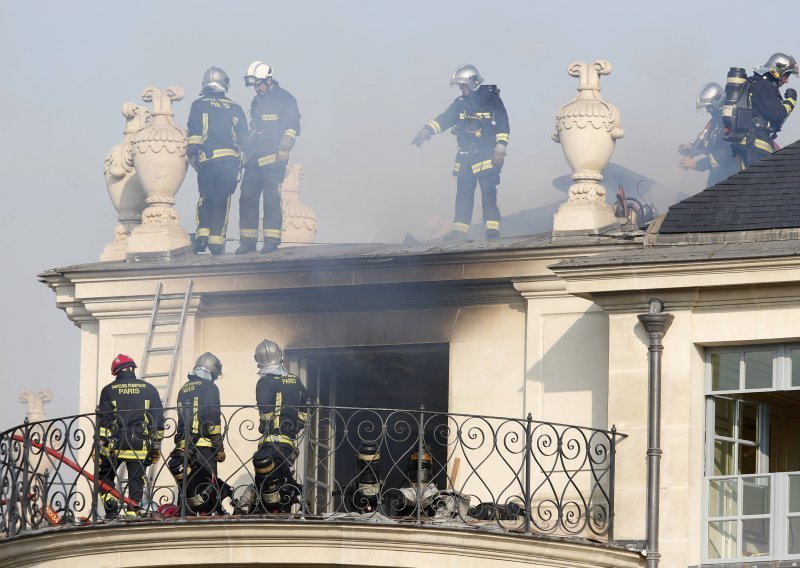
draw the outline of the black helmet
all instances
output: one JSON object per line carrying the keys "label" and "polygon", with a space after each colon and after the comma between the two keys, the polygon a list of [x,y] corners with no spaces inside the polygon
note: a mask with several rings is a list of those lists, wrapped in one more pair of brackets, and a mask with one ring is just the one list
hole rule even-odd
{"label": "black helmet", "polygon": [[191,374],[203,379],[214,381],[222,375],[222,363],[216,356],[209,352],[205,352],[197,359]]}

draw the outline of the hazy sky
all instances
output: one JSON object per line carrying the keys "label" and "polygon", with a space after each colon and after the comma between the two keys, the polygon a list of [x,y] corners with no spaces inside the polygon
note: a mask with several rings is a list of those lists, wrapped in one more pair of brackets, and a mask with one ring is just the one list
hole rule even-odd
{"label": "hazy sky", "polygon": [[[570,172],[559,146],[551,141],[556,110],[574,97],[578,81],[565,73],[570,61],[604,58],[613,64],[613,74],[602,78],[603,95],[620,109],[625,131],[612,160],[689,194],[701,188],[706,175],[678,169],[677,144],[692,141],[707,119],[693,107],[697,90],[706,80],[723,83],[731,65],[752,69],[780,49],[800,56],[800,43],[793,28],[749,42],[752,4],[738,1],[606,2],[460,1],[321,1],[51,2],[0,0],[0,106],[2,113],[0,172],[4,198],[0,236],[5,256],[5,332],[0,347],[5,395],[0,403],[0,428],[21,421],[25,408],[16,399],[20,390],[50,388],[57,398],[45,408],[50,417],[72,413],[77,407],[79,331],[55,305],[55,295],[36,280],[37,273],[52,267],[94,261],[112,236],[117,220],[103,181],[103,157],[122,137],[121,103],[137,101],[144,86],[183,86],[187,97],[174,105],[177,122],[184,125],[206,67],[223,67],[233,79],[229,95],[247,109],[253,92],[241,80],[249,63],[259,58],[271,64],[280,83],[298,98],[303,130],[291,158],[305,167],[302,198],[319,215],[319,242],[399,242],[407,231],[424,238],[429,216],[451,220],[455,185],[450,172],[456,141],[445,133],[418,149],[408,144],[420,126],[443,110],[458,93],[447,86],[451,70],[461,63],[475,63],[488,82],[499,86],[511,120],[511,138],[500,190],[500,208],[506,214],[565,199],[551,185],[552,179]],[[183,227],[193,231],[196,182],[190,173],[177,197]],[[785,145],[800,137],[800,118],[791,117],[778,141]],[[661,211],[671,203],[650,195]],[[228,236],[239,236],[234,214]]]}

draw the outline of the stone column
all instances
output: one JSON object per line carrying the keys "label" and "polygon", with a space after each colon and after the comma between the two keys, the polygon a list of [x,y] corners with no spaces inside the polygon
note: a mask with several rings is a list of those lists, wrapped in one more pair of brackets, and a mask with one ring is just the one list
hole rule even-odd
{"label": "stone column", "polygon": [[590,64],[583,62],[573,62],[568,68],[568,75],[579,78],[578,96],[572,101],[561,107],[556,117],[556,131],[552,136],[554,141],[560,143],[573,173],[572,178],[575,182],[570,186],[567,202],[561,205],[554,218],[553,236],[561,236],[594,233],[610,228],[619,223],[612,209],[606,202],[606,191],[599,183],[603,178],[601,173],[608,163],[613,152],[616,140],[625,134],[621,127],[619,112],[612,104],[605,102],[600,94],[600,75],[611,74],[611,64],[603,60],[597,60]]}
{"label": "stone column", "polygon": [[148,126],[135,134],[133,141],[133,162],[145,194],[147,207],[142,214],[142,223],[133,230],[128,243],[127,258],[158,257],[167,258],[184,254],[191,250],[188,236],[179,224],[178,215],[174,208],[175,196],[181,185],[186,174],[188,165],[186,154],[188,139],[186,130],[177,126],[174,121],[171,102],[181,100],[184,93],[180,87],[170,87],[164,90],[149,86],[142,93],[142,99],[146,102],[152,102],[151,120]]}

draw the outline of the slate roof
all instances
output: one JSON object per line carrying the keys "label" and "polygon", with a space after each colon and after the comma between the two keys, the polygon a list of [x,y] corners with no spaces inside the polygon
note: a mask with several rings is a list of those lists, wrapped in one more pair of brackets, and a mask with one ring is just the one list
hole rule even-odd
{"label": "slate roof", "polygon": [[659,234],[732,232],[792,228],[800,228],[800,140],[758,162],[743,172],[738,173],[724,181],[670,207],[659,230]]}

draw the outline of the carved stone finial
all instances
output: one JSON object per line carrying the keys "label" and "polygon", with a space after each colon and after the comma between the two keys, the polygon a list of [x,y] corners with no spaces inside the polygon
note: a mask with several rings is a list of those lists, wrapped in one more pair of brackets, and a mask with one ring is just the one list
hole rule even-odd
{"label": "carved stone finial", "polygon": [[133,230],[128,241],[127,259],[135,259],[142,257],[168,257],[184,254],[190,250],[189,238],[179,224],[178,215],[174,208],[175,198],[187,172],[186,152],[188,144],[187,131],[176,124],[173,117],[172,102],[182,100],[184,93],[181,87],[172,86],[162,90],[156,87],[146,87],[140,95],[145,102],[152,102],[151,120],[147,126],[136,133],[133,138],[133,162],[146,197],[147,206],[142,213],[142,223]]}
{"label": "carved stone finial", "polygon": [[560,207],[554,218],[553,235],[584,234],[610,228],[617,223],[613,210],[605,201],[606,191],[600,183],[602,179],[602,171],[609,162],[616,140],[625,135],[621,126],[619,112],[614,106],[603,99],[600,93],[600,76],[611,74],[612,65],[603,59],[590,63],[577,61],[570,64],[567,69],[569,76],[579,77],[578,95],[569,103],[561,107],[556,117],[556,131],[552,136],[553,140],[560,143],[573,173],[572,177],[575,182],[570,188],[567,202]]}
{"label": "carved stone finial", "polygon": [[19,401],[27,404],[26,418],[31,422],[37,422],[45,419],[44,405],[54,399],[51,391],[45,389],[36,392],[29,390],[22,391],[19,396]]}
{"label": "carved stone finial", "polygon": [[289,163],[287,167],[285,177],[280,189],[282,199],[281,203],[283,215],[282,240],[289,246],[307,245],[315,242],[317,231],[317,217],[313,210],[300,200],[300,182],[303,177],[303,166],[295,163]]}

